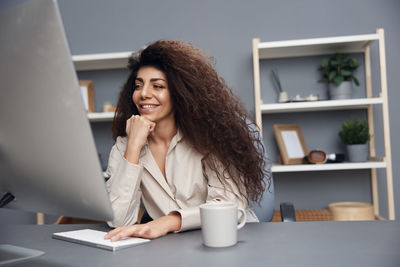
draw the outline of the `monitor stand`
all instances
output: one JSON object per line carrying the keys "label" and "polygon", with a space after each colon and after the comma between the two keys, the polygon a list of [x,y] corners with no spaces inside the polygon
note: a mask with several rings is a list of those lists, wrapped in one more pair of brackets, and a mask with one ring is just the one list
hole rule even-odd
{"label": "monitor stand", "polygon": [[35,250],[17,246],[6,244],[0,244],[0,266],[13,264],[28,261],[32,259],[40,256],[44,254],[44,252],[43,251]]}

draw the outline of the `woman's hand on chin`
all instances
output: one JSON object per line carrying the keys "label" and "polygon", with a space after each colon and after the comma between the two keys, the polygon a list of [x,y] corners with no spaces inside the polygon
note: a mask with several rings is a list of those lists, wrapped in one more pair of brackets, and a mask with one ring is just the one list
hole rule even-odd
{"label": "woman's hand on chin", "polygon": [[170,232],[177,231],[181,228],[181,217],[179,213],[173,212],[166,216],[161,217],[148,223],[144,224],[139,224],[127,226],[122,226],[115,229],[106,234],[104,238],[113,241],[117,241],[124,238],[129,237],[137,237],[150,239],[154,239],[165,235]]}
{"label": "woman's hand on chin", "polygon": [[144,117],[137,115],[133,115],[127,120],[126,125],[126,131],[128,138],[130,146],[131,145],[134,147],[141,149],[144,145],[145,144],[150,133],[154,131],[156,125],[157,124],[149,120]]}

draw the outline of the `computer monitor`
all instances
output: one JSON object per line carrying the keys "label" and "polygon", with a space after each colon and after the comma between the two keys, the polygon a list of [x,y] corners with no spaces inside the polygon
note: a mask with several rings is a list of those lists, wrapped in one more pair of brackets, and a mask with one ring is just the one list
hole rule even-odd
{"label": "computer monitor", "polygon": [[0,194],[8,192],[15,196],[15,200],[5,207],[29,211],[99,220],[111,220],[113,216],[112,208],[107,194],[100,164],[90,126],[81,96],[78,82],[66,38],[56,0],[32,0],[15,2],[0,8],[0,188]]}

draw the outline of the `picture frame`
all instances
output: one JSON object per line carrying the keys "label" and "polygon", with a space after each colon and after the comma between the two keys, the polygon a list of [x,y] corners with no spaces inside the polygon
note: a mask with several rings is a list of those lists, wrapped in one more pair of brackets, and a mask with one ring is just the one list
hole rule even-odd
{"label": "picture frame", "polygon": [[87,112],[92,113],[90,112],[95,112],[94,90],[93,81],[91,80],[79,80],[80,90],[85,109]]}
{"label": "picture frame", "polygon": [[275,136],[281,156],[282,162],[284,165],[293,164],[302,164],[304,156],[308,154],[307,146],[300,126],[296,124],[274,124],[273,128]]}

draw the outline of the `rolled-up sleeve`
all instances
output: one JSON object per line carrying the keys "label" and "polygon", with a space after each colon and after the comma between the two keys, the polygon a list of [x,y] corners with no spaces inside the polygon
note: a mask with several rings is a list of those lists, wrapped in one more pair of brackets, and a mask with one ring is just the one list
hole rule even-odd
{"label": "rolled-up sleeve", "polygon": [[106,172],[110,178],[106,183],[106,187],[114,212],[114,220],[107,222],[109,226],[116,227],[135,224],[137,220],[140,207],[141,192],[140,187],[141,179],[143,170],[142,166],[130,163],[123,156],[123,151],[119,151],[117,144],[113,146],[110,154],[108,167]]}
{"label": "rolled-up sleeve", "polygon": [[177,210],[177,211],[181,216],[181,227],[179,231],[178,232],[194,229],[196,229],[200,228],[201,223],[200,222],[200,210],[198,206],[197,207],[193,207],[181,209]]}

